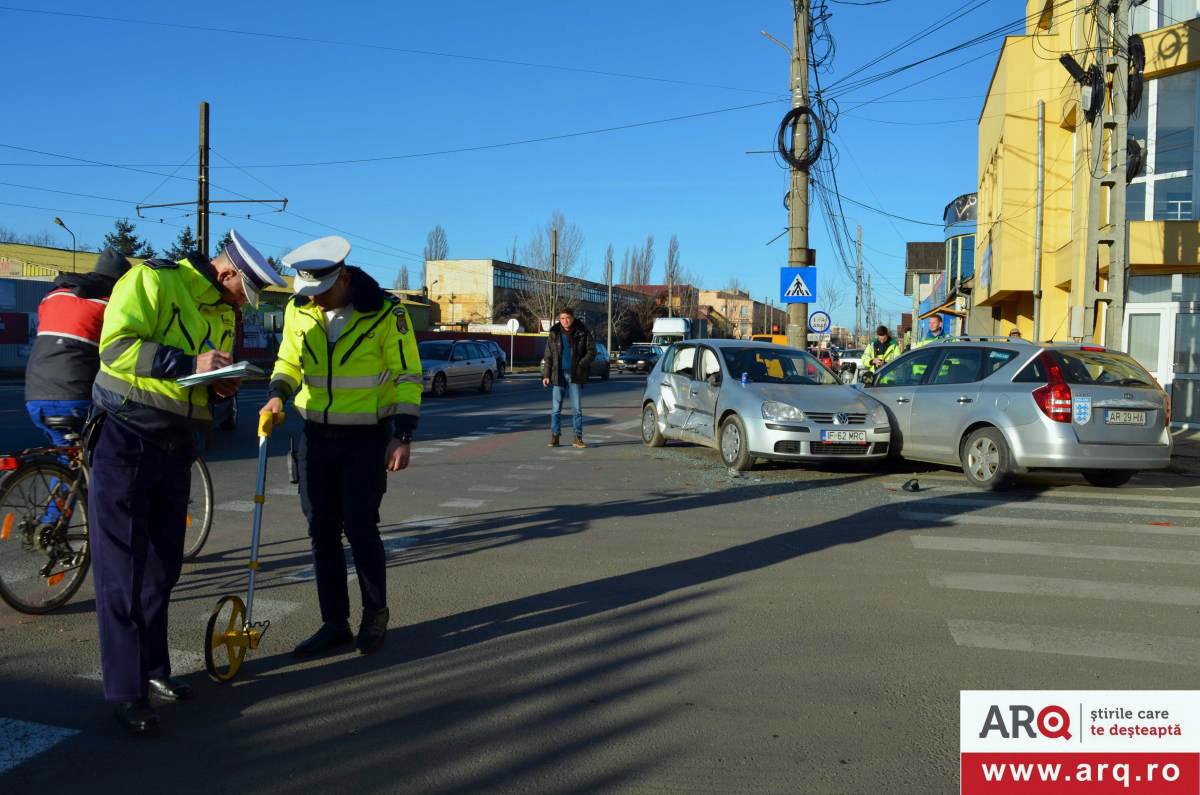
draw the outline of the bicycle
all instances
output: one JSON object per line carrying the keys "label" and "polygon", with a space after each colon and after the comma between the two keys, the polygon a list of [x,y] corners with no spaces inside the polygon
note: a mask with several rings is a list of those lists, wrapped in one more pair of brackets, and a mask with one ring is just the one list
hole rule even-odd
{"label": "bicycle", "polygon": [[[68,445],[30,448],[18,453],[0,456],[0,473],[6,473],[0,488],[0,599],[19,612],[30,614],[46,614],[64,605],[81,587],[90,565],[88,541],[87,504],[88,470],[84,460],[80,422],[72,417],[46,417],[47,426],[64,431]],[[213,492],[211,478],[204,460],[198,454],[193,463],[189,505],[186,522],[184,560],[194,558],[204,546],[212,526]]]}

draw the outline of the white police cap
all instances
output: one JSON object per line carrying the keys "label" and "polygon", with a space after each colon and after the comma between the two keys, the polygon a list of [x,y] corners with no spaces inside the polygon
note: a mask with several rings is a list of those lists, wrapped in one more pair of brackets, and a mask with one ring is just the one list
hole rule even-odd
{"label": "white police cap", "polygon": [[295,294],[305,296],[319,295],[329,290],[335,283],[351,250],[351,243],[339,236],[328,236],[307,243],[293,250],[283,257],[282,261],[284,265],[293,269],[296,274],[293,284]]}
{"label": "white police cap", "polygon": [[230,242],[225,247],[223,252],[239,271],[249,303],[256,308],[259,304],[259,293],[268,285],[287,286],[282,277],[252,245],[235,230],[229,230]]}

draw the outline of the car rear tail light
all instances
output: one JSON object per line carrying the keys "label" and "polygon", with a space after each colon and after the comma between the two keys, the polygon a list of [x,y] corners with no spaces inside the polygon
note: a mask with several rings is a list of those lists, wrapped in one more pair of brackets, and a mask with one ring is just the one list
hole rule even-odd
{"label": "car rear tail light", "polygon": [[0,471],[12,471],[19,468],[19,459],[12,456],[0,456]]}
{"label": "car rear tail light", "polygon": [[1047,383],[1033,391],[1032,395],[1036,403],[1045,415],[1054,421],[1062,423],[1070,423],[1072,419],[1072,392],[1062,375],[1061,369],[1057,361],[1047,353],[1043,352],[1040,356],[1042,364],[1047,372]]}
{"label": "car rear tail light", "polygon": [[1083,351],[1096,352],[1106,352],[1106,348],[1102,346],[1092,346],[1084,345],[1079,348]]}

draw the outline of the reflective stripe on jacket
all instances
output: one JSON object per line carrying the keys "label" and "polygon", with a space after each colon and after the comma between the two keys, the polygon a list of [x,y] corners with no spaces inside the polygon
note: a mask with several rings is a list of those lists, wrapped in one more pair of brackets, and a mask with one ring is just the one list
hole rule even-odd
{"label": "reflective stripe on jacket", "polygon": [[351,267],[351,314],[336,341],[329,343],[323,310],[310,299],[294,298],[286,307],[282,337],[271,379],[271,394],[285,399],[292,395],[297,412],[308,421],[331,425],[372,425],[393,417],[393,429],[410,429],[416,426],[423,387],[421,361],[409,314],[399,299],[383,291],[374,280],[358,269]]}
{"label": "reflective stripe on jacket", "polygon": [[100,368],[93,391],[94,402],[139,432],[153,434],[162,431],[188,431],[211,420],[207,385],[180,387],[175,380],[193,372],[195,356],[207,350],[206,339],[218,350],[232,352],[236,322],[233,308],[222,301],[211,263],[198,259],[175,262],[155,259],[134,267],[115,284],[105,315],[100,342]]}

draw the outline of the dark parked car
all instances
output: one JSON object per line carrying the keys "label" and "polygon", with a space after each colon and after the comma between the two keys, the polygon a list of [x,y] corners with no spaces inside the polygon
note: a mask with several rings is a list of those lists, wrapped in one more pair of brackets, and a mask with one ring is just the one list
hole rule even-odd
{"label": "dark parked car", "polygon": [[621,353],[617,360],[617,368],[619,372],[639,372],[648,373],[655,366],[664,351],[661,346],[644,343],[632,345]]}
{"label": "dark parked car", "polygon": [[611,366],[610,355],[604,343],[596,342],[596,355],[590,364],[589,377],[598,377],[604,380],[608,380],[610,376]]}
{"label": "dark parked car", "polygon": [[508,353],[503,347],[493,340],[475,340],[480,344],[492,352],[497,364],[497,377],[502,378],[506,376],[509,368],[509,364]]}

